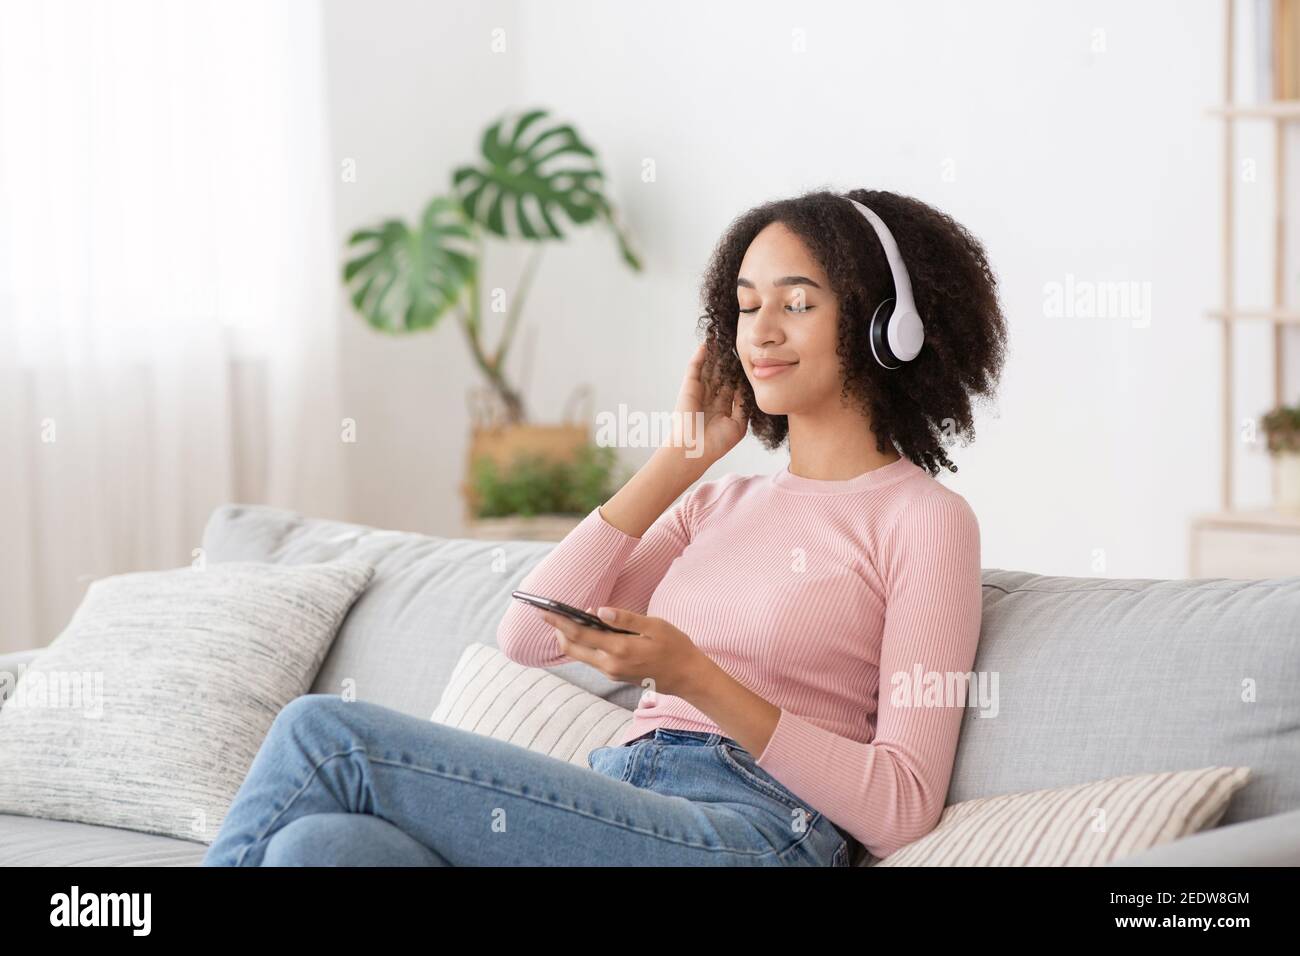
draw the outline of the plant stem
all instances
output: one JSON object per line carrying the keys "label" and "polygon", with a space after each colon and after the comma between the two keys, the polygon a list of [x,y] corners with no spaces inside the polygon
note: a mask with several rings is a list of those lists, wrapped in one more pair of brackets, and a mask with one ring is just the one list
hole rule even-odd
{"label": "plant stem", "polygon": [[[475,361],[505,406],[506,422],[513,425],[525,421],[526,415],[522,398],[504,379],[499,362],[486,356],[479,335],[482,326],[479,320],[479,312],[481,300],[479,286],[481,272],[481,268],[475,270],[475,276],[469,287],[469,308],[464,310],[458,308],[456,312],[458,323],[464,331]],[[480,252],[479,265],[482,261]]]}
{"label": "plant stem", "polygon": [[518,283],[515,295],[508,310],[505,327],[494,357],[495,365],[501,367],[513,339],[526,297],[542,253],[542,243],[533,243],[522,275]]}

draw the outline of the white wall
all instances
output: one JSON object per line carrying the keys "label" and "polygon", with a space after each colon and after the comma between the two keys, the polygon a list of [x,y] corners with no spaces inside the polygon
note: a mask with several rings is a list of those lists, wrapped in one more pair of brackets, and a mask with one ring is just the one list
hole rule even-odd
{"label": "white wall", "polygon": [[[1012,349],[998,405],[980,419],[976,444],[952,452],[961,473],[943,479],[969,499],[981,520],[984,567],[1123,577],[1184,577],[1189,514],[1218,508],[1219,331],[1202,313],[1219,302],[1220,128],[1204,111],[1221,98],[1221,5],[1217,2],[1030,2],[789,3],[416,2],[326,3],[336,159],[356,157],[359,180],[338,185],[343,233],[393,213],[412,218],[429,195],[447,188],[451,168],[474,157],[480,131],[501,112],[540,103],[572,121],[599,152],[647,271],[631,274],[608,234],[595,229],[547,249],[524,319],[538,331],[529,400],[536,419],[553,420],[576,383],[592,383],[599,408],[669,409],[695,336],[699,277],[712,247],[731,218],[757,202],[814,188],[884,188],[912,194],[949,212],[983,240],[1000,275]],[[442,534],[461,534],[458,490],[466,444],[465,388],[478,380],[459,331],[450,325],[424,337],[384,339],[353,318],[346,326],[347,399],[360,428],[352,478],[357,521]],[[1150,282],[1150,324],[1122,318],[1048,318],[1044,309],[1044,284],[1076,280]],[[1271,396],[1266,334],[1238,340],[1243,416],[1261,411]],[[708,474],[773,471],[784,462],[750,438]],[[1239,504],[1264,503],[1269,489],[1262,454],[1240,448]],[[1244,222],[1268,209],[1269,167],[1264,164],[1256,191],[1242,198]],[[512,286],[520,258],[494,251],[488,285]],[[1248,238],[1242,257],[1259,260],[1267,229]],[[506,53],[489,52],[492,28],[505,29]],[[640,179],[645,159],[655,161],[656,182]],[[807,39],[805,52],[791,51],[796,29]]]}
{"label": "white wall", "polygon": [[[431,3],[420,0],[325,0],[324,12],[338,200],[340,268],[348,234],[393,216],[413,221],[431,197],[449,190],[451,169],[474,159],[486,119],[517,99],[523,83],[519,57],[491,55],[488,47],[489,31],[502,26],[514,33],[515,3],[477,2]],[[377,526],[441,534],[461,534],[459,493],[468,429],[465,393],[479,379],[460,330],[450,321],[425,334],[392,337],[372,330],[349,309],[343,325],[344,413],[356,421],[356,443],[347,448],[352,457],[353,520]],[[343,162],[355,163],[355,181],[344,181]],[[508,248],[491,261],[513,261]]]}

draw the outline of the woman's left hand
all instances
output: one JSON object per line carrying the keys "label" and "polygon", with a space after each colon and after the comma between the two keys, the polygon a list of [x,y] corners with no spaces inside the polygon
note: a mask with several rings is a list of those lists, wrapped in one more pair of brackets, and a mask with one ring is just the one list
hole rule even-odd
{"label": "woman's left hand", "polygon": [[623,609],[601,607],[599,616],[610,624],[638,632],[634,635],[611,632],[579,624],[561,615],[538,608],[543,618],[555,628],[560,650],[570,658],[586,663],[599,670],[612,680],[641,685],[648,679],[652,682],[652,691],[683,697],[703,679],[711,661],[684,633],[663,619],[639,614]]}

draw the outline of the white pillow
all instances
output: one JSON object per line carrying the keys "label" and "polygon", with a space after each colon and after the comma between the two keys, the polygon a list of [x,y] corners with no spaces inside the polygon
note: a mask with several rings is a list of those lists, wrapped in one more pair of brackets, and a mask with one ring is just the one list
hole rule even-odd
{"label": "white pillow", "polygon": [[634,713],[586,691],[544,669],[522,665],[509,659],[499,649],[475,642],[463,651],[431,720],[513,743],[586,768],[588,753],[599,747],[612,745],[632,722]]}
{"label": "white pillow", "polygon": [[291,566],[249,562],[213,562],[203,567],[123,574],[94,581],[66,629],[26,667],[0,712],[0,812],[118,827],[211,843],[275,716],[291,700],[307,692],[351,604],[370,582],[374,568],[353,560]]}
{"label": "white pillow", "polygon": [[1099,866],[1128,855],[1214,826],[1225,813],[1231,796],[1245,784],[1251,771],[1246,767],[1206,767],[1201,769],[1131,775],[1066,787],[1001,795],[962,802],[946,807],[935,830],[871,865],[878,866]]}

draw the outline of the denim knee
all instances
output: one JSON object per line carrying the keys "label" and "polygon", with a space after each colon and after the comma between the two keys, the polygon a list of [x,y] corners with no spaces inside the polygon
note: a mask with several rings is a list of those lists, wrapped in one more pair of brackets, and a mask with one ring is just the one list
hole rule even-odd
{"label": "denim knee", "polygon": [[347,702],[336,694],[309,693],[293,698],[280,710],[275,719],[275,723],[293,723],[313,715],[332,713],[337,706],[347,706]]}
{"label": "denim knee", "polygon": [[306,728],[318,728],[334,722],[342,715],[340,709],[351,705],[338,695],[317,693],[302,695],[291,700],[279,711],[268,730],[267,738]]}
{"label": "denim knee", "polygon": [[338,865],[341,861],[338,856],[339,847],[346,845],[346,826],[331,821],[335,815],[315,814],[301,817],[291,821],[275,833],[268,841],[261,866],[295,866]]}
{"label": "denim knee", "polygon": [[385,820],[369,814],[351,813],[324,813],[299,817],[278,830],[268,841],[261,866],[420,866],[441,865],[437,855]]}

